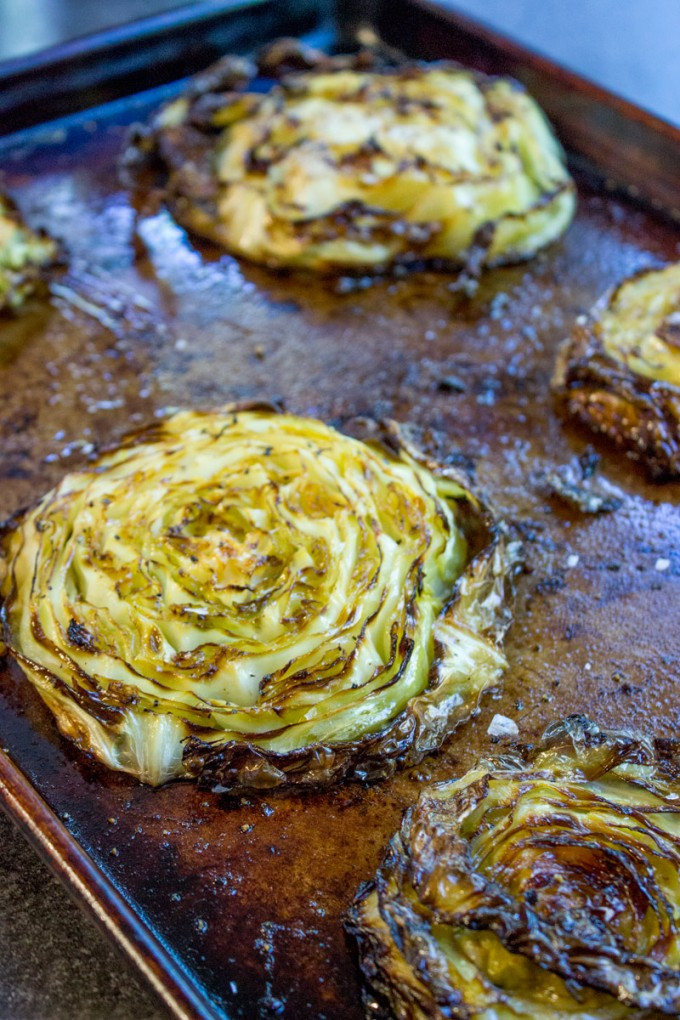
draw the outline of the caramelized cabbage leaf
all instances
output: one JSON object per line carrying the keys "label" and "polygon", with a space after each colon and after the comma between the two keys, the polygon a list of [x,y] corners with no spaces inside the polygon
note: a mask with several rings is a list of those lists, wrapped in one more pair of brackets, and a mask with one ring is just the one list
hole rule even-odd
{"label": "caramelized cabbage leaf", "polygon": [[22,221],[18,212],[9,200],[0,195],[0,312],[18,312],[28,298],[38,287],[41,279],[41,270],[56,259],[57,247],[54,241],[42,234],[29,229]]}

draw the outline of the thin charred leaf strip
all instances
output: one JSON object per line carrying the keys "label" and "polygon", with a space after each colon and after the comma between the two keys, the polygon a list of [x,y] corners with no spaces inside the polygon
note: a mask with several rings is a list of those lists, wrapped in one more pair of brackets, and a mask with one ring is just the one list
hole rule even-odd
{"label": "thin charred leaf strip", "polygon": [[84,626],[72,618],[68,625],[67,636],[69,641],[75,646],[87,651],[96,651],[96,642],[94,637]]}
{"label": "thin charred leaf strip", "polygon": [[558,465],[555,469],[537,471],[533,476],[534,485],[540,493],[584,514],[610,513],[620,509],[624,501],[623,496],[618,494],[614,486],[605,479],[592,479],[590,470],[582,482],[576,475],[581,473],[580,457],[575,464]]}

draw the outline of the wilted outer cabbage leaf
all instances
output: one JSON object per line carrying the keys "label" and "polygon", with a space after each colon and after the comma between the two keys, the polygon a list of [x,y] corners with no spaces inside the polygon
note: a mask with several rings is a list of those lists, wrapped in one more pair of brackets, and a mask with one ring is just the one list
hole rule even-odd
{"label": "wilted outer cabbage leaf", "polygon": [[680,476],[680,262],[658,270],[646,270],[627,279],[595,306],[589,318],[575,327],[572,337],[560,348],[553,385],[570,413],[643,460],[654,478],[661,480]]}
{"label": "wilted outer cabbage leaf", "polygon": [[157,155],[167,171],[167,195],[176,214],[187,226],[237,254],[273,266],[304,266],[318,270],[380,268],[397,261],[440,260],[460,266],[502,263],[528,257],[561,235],[574,215],[574,186],[565,168],[561,149],[540,109],[516,82],[469,72],[448,64],[414,65],[361,71],[348,60],[318,57],[321,67],[287,76],[267,94],[243,91],[248,81],[238,79],[239,90],[227,92],[209,72],[183,96],[162,110],[152,129]]}
{"label": "wilted outer cabbage leaf", "polygon": [[535,752],[483,760],[460,779],[426,789],[392,841],[376,881],[362,890],[351,912],[350,927],[359,940],[363,970],[380,1002],[398,1018],[538,1018],[647,1018],[676,1015],[680,1009],[680,744],[603,731],[584,717],[574,716],[549,728]]}
{"label": "wilted outer cabbage leaf", "polygon": [[180,775],[201,776],[227,788],[325,782],[346,774],[375,778],[392,771],[397,760],[417,761],[474,711],[481,693],[498,679],[505,663],[497,642],[507,624],[502,595],[511,556],[485,510],[454,471],[433,464],[406,443],[396,425],[387,427],[391,450],[352,439],[317,421],[261,409],[183,412],[132,436],[91,466],[70,476],[5,530],[4,631],[9,648],[56,715],[61,729],[107,764],[155,784]]}
{"label": "wilted outer cabbage leaf", "polygon": [[10,202],[0,195],[0,313],[7,311],[14,312],[19,310],[29,295],[35,290],[40,278],[40,269],[54,260],[57,249],[54,241],[31,230],[23,224],[17,212]]}

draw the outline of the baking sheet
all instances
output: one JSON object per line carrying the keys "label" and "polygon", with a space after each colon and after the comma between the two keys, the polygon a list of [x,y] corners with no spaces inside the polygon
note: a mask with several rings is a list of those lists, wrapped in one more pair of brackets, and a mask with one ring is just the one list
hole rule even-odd
{"label": "baking sheet", "polygon": [[[138,220],[114,169],[128,121],[146,116],[154,100],[137,98],[2,142],[3,181],[29,218],[62,239],[71,263],[54,285],[51,302],[35,302],[26,317],[0,330],[0,515],[10,514],[83,462],[96,444],[115,440],[132,426],[179,406],[210,406],[231,400],[283,398],[288,409],[339,424],[352,415],[390,416],[419,423],[431,448],[474,465],[478,483],[525,538],[528,571],[519,579],[503,694],[483,703],[480,714],[419,768],[369,789],[351,783],[321,793],[226,798],[180,782],[154,791],[90,762],[59,736],[49,714],[15,666],[4,662],[0,682],[0,789],[16,818],[28,804],[24,825],[44,811],[34,839],[54,820],[42,850],[55,862],[71,854],[70,884],[86,875],[86,889],[179,1015],[360,1020],[359,979],[340,921],[358,884],[372,875],[385,844],[421,783],[460,771],[491,746],[486,727],[496,711],[516,719],[522,739],[533,740],[547,723],[568,712],[585,710],[600,723],[641,726],[663,737],[677,733],[680,583],[680,486],[651,486],[629,460],[601,446],[601,472],[620,489],[624,504],[615,513],[589,516],[572,512],[541,494],[536,472],[573,459],[593,441],[556,417],[547,389],[556,346],[603,289],[641,267],[677,258],[680,234],[672,222],[612,194],[581,174],[579,215],[564,240],[528,264],[489,272],[473,297],[459,290],[452,275],[427,273],[382,280],[324,280],[258,270],[186,235],[164,211]],[[458,393],[446,381],[454,375],[465,387]]]}

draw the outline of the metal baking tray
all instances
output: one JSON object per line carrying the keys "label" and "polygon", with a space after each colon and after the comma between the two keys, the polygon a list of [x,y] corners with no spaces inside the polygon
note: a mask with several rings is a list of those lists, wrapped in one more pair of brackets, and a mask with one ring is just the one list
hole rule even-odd
{"label": "metal baking tray", "polygon": [[[60,237],[69,259],[48,300],[35,301],[25,317],[0,329],[0,515],[9,515],[85,460],[91,449],[168,407],[212,405],[235,399],[283,398],[289,410],[338,422],[352,415],[390,416],[422,425],[426,442],[475,466],[477,482],[525,539],[527,567],[518,584],[514,621],[507,643],[510,665],[501,694],[421,767],[370,788],[350,783],[325,792],[230,799],[178,782],[154,791],[91,762],[60,737],[49,714],[17,668],[5,661],[0,677],[0,800],[74,894],[138,965],[177,1017],[361,1019],[360,978],[340,921],[359,883],[372,875],[388,838],[422,783],[459,771],[488,746],[487,725],[496,711],[513,717],[527,741],[558,716],[584,709],[599,722],[640,726],[659,735],[676,734],[679,720],[680,486],[648,484],[639,467],[602,445],[601,471],[621,492],[623,505],[613,514],[583,515],[543,495],[536,474],[579,456],[593,440],[557,417],[547,390],[557,345],[603,290],[640,267],[678,259],[680,132],[533,54],[423,0],[388,0],[369,4],[339,3],[333,20],[326,4],[229,3],[215,15],[214,5],[66,47],[34,62],[15,62],[0,72],[5,124],[19,130],[0,142],[2,181],[30,220]],[[322,279],[270,272],[238,261],[184,233],[165,212],[137,220],[115,168],[127,127],[180,87],[175,82],[229,48],[245,51],[276,35],[309,32],[329,45],[344,45],[359,31],[423,58],[447,57],[522,79],[548,112],[569,152],[581,196],[577,218],[564,240],[529,263],[488,272],[473,296],[456,288],[453,275],[429,272],[371,281]],[[31,126],[39,93],[41,117],[80,109],[59,121]]]}

